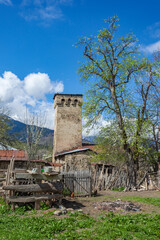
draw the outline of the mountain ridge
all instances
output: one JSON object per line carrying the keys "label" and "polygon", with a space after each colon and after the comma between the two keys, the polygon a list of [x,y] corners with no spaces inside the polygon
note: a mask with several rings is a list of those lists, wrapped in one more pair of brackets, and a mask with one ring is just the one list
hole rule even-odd
{"label": "mountain ridge", "polygon": [[[26,129],[27,125],[24,123],[17,120],[12,119],[14,118],[9,117],[10,121],[9,120],[11,128],[10,132],[13,134],[15,133],[17,137],[17,139],[23,142],[26,142],[27,137],[27,133]],[[40,127],[36,126],[36,128],[41,129],[43,128],[42,132],[42,136],[39,143],[41,145],[49,146],[49,147],[53,146],[53,144],[54,130],[47,128],[44,127]],[[83,140],[86,142],[91,143],[93,144],[95,140],[96,137],[94,136],[88,136],[83,138]]]}

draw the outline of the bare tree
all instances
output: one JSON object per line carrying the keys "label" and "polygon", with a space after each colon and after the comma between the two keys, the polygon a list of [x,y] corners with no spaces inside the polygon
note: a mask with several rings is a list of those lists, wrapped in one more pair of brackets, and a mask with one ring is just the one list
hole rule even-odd
{"label": "bare tree", "polygon": [[38,146],[41,138],[43,134],[44,129],[46,121],[46,118],[44,114],[34,114],[28,113],[27,109],[26,112],[26,118],[25,122],[26,126],[26,135],[27,151],[29,159],[29,160],[37,158]]}

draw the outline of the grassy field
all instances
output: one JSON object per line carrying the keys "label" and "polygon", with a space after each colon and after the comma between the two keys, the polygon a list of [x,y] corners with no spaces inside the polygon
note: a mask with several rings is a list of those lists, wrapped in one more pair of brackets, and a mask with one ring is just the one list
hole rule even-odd
{"label": "grassy field", "polygon": [[[105,213],[106,212],[101,212],[95,217],[85,214],[78,212],[73,213],[69,213],[66,215],[58,217],[53,216],[52,212],[45,213],[45,214],[41,211],[37,212],[33,210],[29,212],[25,212],[23,208],[18,208],[14,215],[9,208],[9,210],[5,209],[3,201],[0,201],[0,240],[32,240],[36,239],[45,240],[55,239],[60,240],[79,240],[84,239],[92,240],[92,239],[96,240],[100,239],[109,240],[115,239],[128,240],[134,239],[147,240],[151,239],[156,240],[160,240],[160,214],[147,214],[143,213],[135,214],[129,214],[123,215],[117,214],[113,214],[113,212]],[[138,202],[143,202],[149,204],[148,206],[154,205],[159,206],[159,198],[145,198],[133,196],[127,200],[132,200]]]}
{"label": "grassy field", "polygon": [[145,197],[133,196],[126,196],[122,198],[123,200],[132,201],[138,202],[141,203],[149,204],[160,207],[160,198]]}

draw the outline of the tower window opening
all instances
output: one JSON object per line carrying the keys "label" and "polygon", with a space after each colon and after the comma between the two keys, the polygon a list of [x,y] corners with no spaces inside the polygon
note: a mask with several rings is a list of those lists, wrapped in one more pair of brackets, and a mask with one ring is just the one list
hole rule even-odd
{"label": "tower window opening", "polygon": [[61,102],[62,108],[64,105],[65,99],[62,99]]}
{"label": "tower window opening", "polygon": [[68,104],[65,104],[69,107],[70,107],[71,101],[70,97],[68,100]]}
{"label": "tower window opening", "polygon": [[78,103],[78,100],[76,99],[75,98],[73,106],[76,107]]}

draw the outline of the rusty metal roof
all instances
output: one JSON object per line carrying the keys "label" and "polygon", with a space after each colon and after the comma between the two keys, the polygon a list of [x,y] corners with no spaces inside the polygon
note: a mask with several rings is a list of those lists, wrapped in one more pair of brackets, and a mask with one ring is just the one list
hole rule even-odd
{"label": "rusty metal roof", "polygon": [[23,150],[0,150],[0,160],[10,160],[14,155],[15,160],[27,160],[28,158],[27,152]]}
{"label": "rusty metal roof", "polygon": [[62,167],[63,165],[64,164],[53,162],[55,163],[51,162],[50,161],[50,165],[54,166],[55,167]]}

